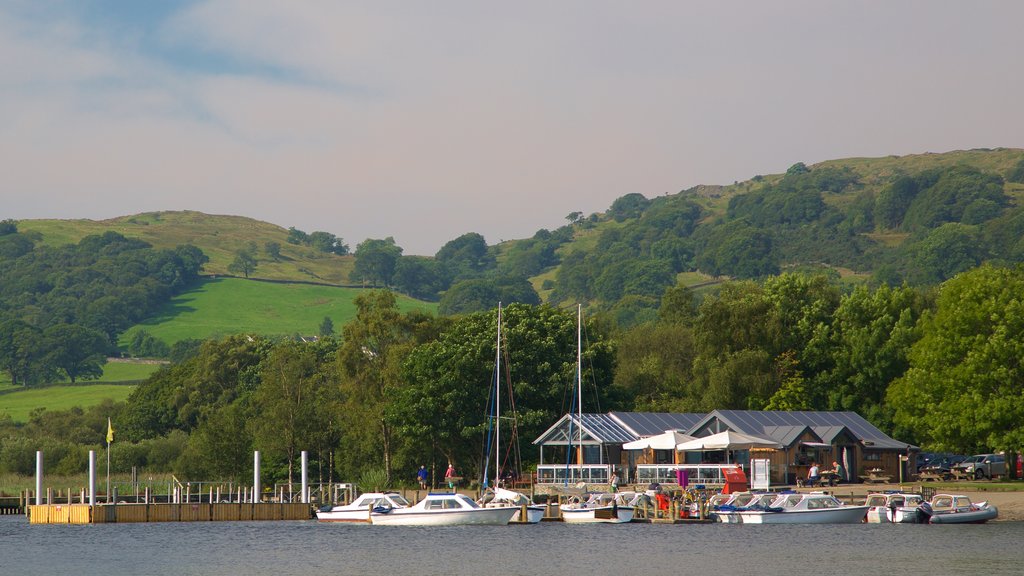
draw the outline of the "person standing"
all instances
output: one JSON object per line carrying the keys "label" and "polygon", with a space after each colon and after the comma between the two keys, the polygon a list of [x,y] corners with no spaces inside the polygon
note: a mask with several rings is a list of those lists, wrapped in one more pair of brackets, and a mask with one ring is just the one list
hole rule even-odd
{"label": "person standing", "polygon": [[428,472],[424,465],[421,465],[417,473],[417,478],[421,489],[426,489],[427,487]]}
{"label": "person standing", "polygon": [[618,488],[619,480],[618,474],[613,469],[612,474],[610,481],[611,493],[616,493]]}
{"label": "person standing", "polygon": [[455,482],[455,470],[453,464],[449,463],[445,476],[448,486],[450,490],[454,490]]}

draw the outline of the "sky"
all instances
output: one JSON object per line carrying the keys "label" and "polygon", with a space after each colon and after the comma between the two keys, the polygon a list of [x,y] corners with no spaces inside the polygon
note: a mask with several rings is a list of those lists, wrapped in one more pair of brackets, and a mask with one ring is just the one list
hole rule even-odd
{"label": "sky", "polygon": [[571,212],[604,212],[617,197],[636,192],[652,198],[703,184],[726,184],[834,158],[914,154],[975,148],[1024,147],[1024,45],[1020,40],[1024,1],[767,1],[607,0],[431,1],[200,0],[179,2],[123,0],[0,0],[0,219],[73,218],[103,219],[149,211],[187,210],[247,216],[287,227],[332,232],[354,248],[364,239],[393,237],[405,254],[432,255],[449,240],[476,231],[492,244],[560,227]]}

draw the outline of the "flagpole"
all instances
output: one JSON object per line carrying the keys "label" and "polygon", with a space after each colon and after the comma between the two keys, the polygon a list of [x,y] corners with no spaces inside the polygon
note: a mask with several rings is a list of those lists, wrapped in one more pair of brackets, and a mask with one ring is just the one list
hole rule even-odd
{"label": "flagpole", "polygon": [[106,438],[107,448],[107,502],[110,503],[112,502],[110,482],[110,446],[113,440],[114,431],[113,431],[111,419],[108,416],[108,426]]}

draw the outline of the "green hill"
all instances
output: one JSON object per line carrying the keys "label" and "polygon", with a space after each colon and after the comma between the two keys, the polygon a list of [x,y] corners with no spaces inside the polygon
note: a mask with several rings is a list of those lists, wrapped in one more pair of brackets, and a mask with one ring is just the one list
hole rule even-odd
{"label": "green hill", "polygon": [[809,270],[824,271],[855,283],[871,279],[893,284],[933,285],[986,261],[1024,262],[1024,248],[1018,240],[1024,233],[1024,149],[980,149],[937,154],[839,159],[806,166],[800,162],[782,174],[762,175],[726,186],[701,186],[650,199],[634,192],[618,199],[604,212],[594,213],[548,235],[506,242],[497,247],[499,265],[523,262],[522,253],[547,249],[556,255],[554,264],[530,270],[531,281],[546,300],[557,302],[591,302],[608,311],[625,306],[635,310],[656,308],[664,289],[675,282],[704,286],[725,278],[759,278],[786,271]]}
{"label": "green hill", "polygon": [[[43,244],[52,245],[76,243],[86,236],[111,231],[117,232],[127,237],[142,239],[157,248],[172,248],[184,244],[191,244],[201,249],[211,260],[203,267],[206,274],[227,275],[229,265],[235,257],[236,252],[253,242],[257,246],[259,263],[252,277],[265,279],[310,281],[344,285],[349,283],[348,276],[354,265],[353,256],[342,256],[321,252],[312,248],[287,243],[288,230],[280,226],[240,216],[211,215],[192,211],[146,213],[103,220],[18,220],[18,229],[23,232],[39,232]],[[264,252],[267,242],[280,244],[281,260],[276,262]]]}
{"label": "green hill", "polygon": [[[144,330],[168,344],[189,338],[202,339],[236,333],[289,336],[297,334],[307,336],[317,335],[324,317],[331,318],[336,331],[355,317],[356,311],[353,301],[362,289],[303,284],[263,282],[233,278],[211,278],[204,280],[196,287],[172,299],[157,315],[130,329],[121,338],[122,344],[129,342],[137,330]],[[401,311],[418,310],[436,312],[436,305],[398,295],[398,304]]]}

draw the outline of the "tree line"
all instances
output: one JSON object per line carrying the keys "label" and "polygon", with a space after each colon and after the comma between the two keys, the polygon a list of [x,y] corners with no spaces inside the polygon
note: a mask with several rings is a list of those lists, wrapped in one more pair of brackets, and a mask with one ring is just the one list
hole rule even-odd
{"label": "tree line", "polygon": [[[1020,359],[1024,350],[1024,268],[985,265],[958,275],[937,288],[862,286],[845,291],[827,277],[785,273],[762,282],[732,281],[702,299],[680,284],[663,293],[657,318],[623,330],[598,313],[584,322],[584,411],[704,412],[715,409],[790,410],[850,410],[861,414],[890,435],[932,449],[966,452],[1021,448],[1024,407]],[[306,343],[242,335],[203,342],[184,359],[160,371],[138,387],[126,403],[101,408],[113,416],[120,440],[115,453],[122,465],[171,470],[188,479],[245,479],[251,472],[252,449],[264,453],[267,473],[277,481],[292,480],[298,450],[310,450],[314,477],[322,481],[411,482],[419,464],[441,469],[453,461],[465,477],[480,474],[489,390],[495,369],[495,310],[450,317],[399,312],[392,292],[377,289],[357,297],[358,316],[343,327],[339,336]],[[571,407],[575,377],[575,311],[544,305],[513,304],[504,309],[506,373],[515,401],[525,460],[535,461],[536,453],[527,445]],[[12,472],[32,463],[24,452],[41,441],[53,447],[59,470],[79,465],[86,450],[103,442],[105,421],[93,410],[64,414],[36,412],[25,427],[0,421],[0,462]]]}

